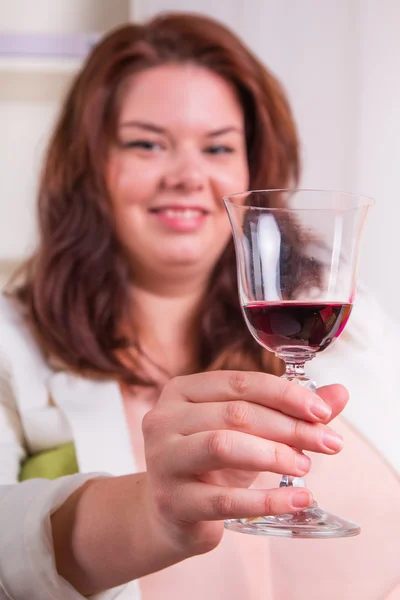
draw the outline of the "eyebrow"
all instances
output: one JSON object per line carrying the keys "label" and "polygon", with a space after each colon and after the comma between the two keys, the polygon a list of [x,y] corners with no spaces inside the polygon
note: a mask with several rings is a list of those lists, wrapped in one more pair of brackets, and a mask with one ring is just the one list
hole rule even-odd
{"label": "eyebrow", "polygon": [[164,134],[166,133],[166,130],[161,127],[155,125],[151,123],[139,121],[124,121],[126,122],[122,122],[119,126],[121,128],[136,127],[157,133]]}
{"label": "eyebrow", "polygon": [[239,127],[235,126],[230,126],[211,132],[206,135],[209,137],[216,137],[227,133],[234,132],[241,134],[243,134],[243,129]]}
{"label": "eyebrow", "polygon": [[[133,120],[135,121],[127,121],[123,122],[118,126],[122,129],[126,128],[135,127],[156,133],[165,135],[167,133],[166,129],[149,122],[139,121]],[[216,137],[228,133],[232,132],[236,132],[240,134],[244,134],[242,128],[235,126],[228,126],[208,133],[206,137]]]}

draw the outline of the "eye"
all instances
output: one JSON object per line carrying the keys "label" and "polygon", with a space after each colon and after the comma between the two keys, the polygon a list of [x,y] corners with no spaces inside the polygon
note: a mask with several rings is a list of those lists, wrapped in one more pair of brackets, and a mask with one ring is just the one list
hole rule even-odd
{"label": "eye", "polygon": [[122,142],[122,146],[125,148],[138,148],[149,152],[154,151],[162,150],[162,146],[158,143],[153,141],[147,140],[131,140],[133,141]]}
{"label": "eye", "polygon": [[209,154],[226,154],[235,152],[234,148],[230,147],[231,146],[220,145],[216,145],[214,146],[210,146],[206,148],[205,147],[205,152]]}

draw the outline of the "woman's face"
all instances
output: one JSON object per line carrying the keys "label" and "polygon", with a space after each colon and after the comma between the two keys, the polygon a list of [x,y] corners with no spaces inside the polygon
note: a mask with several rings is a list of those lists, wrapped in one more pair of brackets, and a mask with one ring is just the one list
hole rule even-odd
{"label": "woman's face", "polygon": [[247,190],[249,181],[245,142],[243,111],[234,91],[227,82],[212,72],[200,67],[185,65],[166,65],[147,70],[133,77],[126,89],[119,116],[117,138],[118,142],[110,151],[107,173],[107,183],[114,209],[119,237],[129,254],[137,277],[152,273],[169,274],[209,273],[226,245],[230,235],[230,226],[222,201],[224,195]]}

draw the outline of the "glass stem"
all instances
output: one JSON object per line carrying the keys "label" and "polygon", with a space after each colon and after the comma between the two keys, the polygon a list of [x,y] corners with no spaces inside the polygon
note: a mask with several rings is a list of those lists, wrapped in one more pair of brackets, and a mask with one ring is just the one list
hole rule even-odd
{"label": "glass stem", "polygon": [[293,381],[306,388],[313,392],[316,392],[316,383],[305,374],[305,363],[307,359],[301,360],[300,362],[298,358],[292,358],[280,356],[285,362],[286,371],[282,377],[283,379],[287,379]]}
{"label": "glass stem", "polygon": [[[286,355],[278,355],[285,362],[286,370],[281,378],[295,382],[313,392],[316,392],[316,383],[305,374],[305,362],[314,357],[314,355],[313,354],[302,357]],[[285,475],[283,475],[280,483],[280,487],[306,487],[303,478]],[[313,503],[312,508],[316,507],[317,503]]]}

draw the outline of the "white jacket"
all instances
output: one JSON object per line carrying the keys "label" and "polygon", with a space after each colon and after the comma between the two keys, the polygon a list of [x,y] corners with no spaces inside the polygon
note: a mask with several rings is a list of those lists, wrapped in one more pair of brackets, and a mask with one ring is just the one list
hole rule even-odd
{"label": "white jacket", "polygon": [[[8,299],[0,296],[0,576],[0,600],[82,600],[83,596],[58,575],[54,563],[49,515],[87,480],[105,473],[117,476],[136,472],[122,401],[117,383],[99,383],[65,373],[53,371],[45,361],[21,317]],[[80,473],[53,481],[38,479],[18,483],[19,463],[29,453],[35,453],[61,445],[74,440]],[[92,597],[100,600],[140,600],[140,590],[137,581]]]}
{"label": "white jacket", "polygon": [[[73,375],[52,370],[44,359],[20,315],[5,297],[0,298],[0,600],[82,600],[82,596],[57,574],[54,564],[49,515],[89,478],[103,474],[122,475],[136,472],[119,386],[113,382],[94,382]],[[374,301],[359,292],[349,324],[339,341],[309,364],[306,371],[317,380],[318,385],[335,382],[344,383],[352,396],[344,416],[382,453],[396,471],[400,473],[400,444],[398,436],[400,405],[396,381],[397,342],[400,338],[400,328],[389,321]],[[20,461],[28,454],[52,448],[74,440],[80,474],[49,481],[37,479],[17,484]],[[120,599],[140,600],[140,589],[137,581],[92,597],[103,600]]]}

